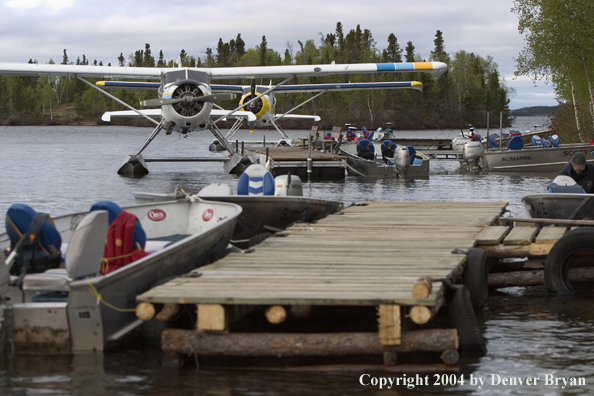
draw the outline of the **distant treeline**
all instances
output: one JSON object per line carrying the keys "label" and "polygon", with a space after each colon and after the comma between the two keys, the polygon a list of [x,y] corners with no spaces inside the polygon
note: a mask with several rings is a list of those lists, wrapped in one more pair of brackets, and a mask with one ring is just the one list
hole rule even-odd
{"label": "distant treeline", "polygon": [[511,112],[511,116],[536,116],[545,115],[549,116],[553,115],[558,108],[558,106],[532,106],[534,107],[529,107],[513,110]]}
{"label": "distant treeline", "polygon": [[[427,58],[420,55],[410,40],[403,49],[394,33],[387,36],[387,49],[379,50],[370,30],[358,26],[345,34],[339,21],[334,32],[326,35],[320,33],[318,40],[298,41],[298,49],[288,42],[283,55],[268,47],[266,37],[253,48],[247,48],[240,34],[226,43],[220,38],[216,48],[207,48],[205,57],[196,57],[181,49],[178,60],[165,60],[161,49],[156,59],[149,44],[126,57],[120,52],[117,65],[105,65],[113,67],[175,67],[180,60],[183,67],[224,67],[305,64],[398,62],[439,61],[449,64],[449,70],[438,78],[425,73],[405,73],[393,75],[365,75],[333,76],[321,78],[299,78],[288,83],[318,83],[416,80],[423,83],[423,91],[403,90],[377,90],[327,93],[299,108],[297,113],[320,115],[322,128],[349,123],[375,128],[391,122],[394,129],[463,128],[470,124],[480,127],[486,126],[487,112],[491,113],[490,120],[498,125],[500,111],[506,126],[510,126],[509,92],[499,74],[497,65],[490,56],[484,57],[461,50],[451,56],[446,52],[442,31],[436,30],[433,49]],[[0,81],[0,123],[17,125],[22,124],[70,123],[98,121],[103,111],[123,110],[123,107],[75,78],[1,76]],[[277,112],[288,111],[313,95],[309,93],[277,94]],[[132,106],[138,106],[140,100],[156,97],[156,92],[123,90],[110,92]],[[73,62],[64,49],[61,64],[89,65],[89,61],[84,54]],[[309,122],[293,124],[282,122],[287,128],[312,126]],[[223,108],[236,108],[237,102],[220,103]],[[249,84],[249,80],[225,81],[230,84]],[[92,65],[103,65],[102,61],[93,60]],[[271,79],[264,79],[258,84],[268,84]]]}

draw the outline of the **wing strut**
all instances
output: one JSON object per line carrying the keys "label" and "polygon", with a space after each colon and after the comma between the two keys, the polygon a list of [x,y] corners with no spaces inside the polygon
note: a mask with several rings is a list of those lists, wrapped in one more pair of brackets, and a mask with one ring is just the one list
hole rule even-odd
{"label": "wing strut", "polygon": [[76,74],[76,78],[81,81],[102,93],[110,98],[142,116],[143,117],[159,126],[161,122],[158,122],[135,108],[126,103],[114,96],[104,90],[89,82],[83,78],[77,75]]}
{"label": "wing strut", "polygon": [[327,91],[322,91],[314,96],[298,105],[290,110],[286,112],[282,115],[279,117],[275,119],[278,120],[289,114],[298,108],[309,102],[313,100],[319,96],[325,93]]}
{"label": "wing strut", "polygon": [[163,127],[163,120],[160,121],[157,126],[152,132],[139,150],[136,156],[139,156],[142,152],[152,141],[160,131]]}

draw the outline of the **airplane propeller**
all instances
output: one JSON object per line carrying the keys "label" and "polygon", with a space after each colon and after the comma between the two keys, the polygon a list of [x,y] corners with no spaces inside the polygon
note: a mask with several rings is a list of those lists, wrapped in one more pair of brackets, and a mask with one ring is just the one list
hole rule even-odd
{"label": "airplane propeller", "polygon": [[200,96],[185,96],[180,98],[170,99],[161,99],[163,98],[145,100],[141,101],[139,105],[146,107],[151,107],[169,105],[180,103],[207,102],[223,101],[235,99],[237,95],[230,93],[219,93],[221,94],[216,94]]}

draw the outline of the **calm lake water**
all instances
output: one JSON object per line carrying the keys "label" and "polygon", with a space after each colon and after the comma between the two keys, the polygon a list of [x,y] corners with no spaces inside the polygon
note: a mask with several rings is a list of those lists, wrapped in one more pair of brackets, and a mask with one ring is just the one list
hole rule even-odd
{"label": "calm lake water", "polygon": [[[99,354],[21,354],[0,357],[0,395],[243,395],[247,396],[290,395],[398,395],[423,394],[472,395],[574,395],[594,394],[594,312],[591,301],[578,298],[561,299],[547,296],[543,287],[501,289],[490,297],[485,311],[478,315],[487,343],[487,355],[478,359],[462,359],[461,366],[465,381],[463,385],[440,387],[432,383],[410,389],[400,385],[389,390],[359,384],[360,373],[338,374],[311,374],[223,370],[182,370],[160,367],[160,350],[133,345]],[[125,179],[116,174],[124,155],[135,153],[149,133],[149,128],[101,127],[0,127],[0,213],[4,213],[12,203],[21,202],[56,216],[73,211],[87,210],[96,200],[110,199],[124,206],[134,204],[133,191],[169,192],[178,186],[192,193],[214,182],[226,182],[235,188],[237,177],[224,173],[221,163],[149,163],[150,174],[143,179]],[[470,205],[478,201],[505,201],[514,216],[527,216],[520,199],[525,195],[544,192],[555,174],[469,174],[460,172],[458,163],[451,161],[432,161],[429,180],[386,180],[370,181],[348,176],[346,182],[304,183],[304,196],[342,200],[346,203],[374,200],[463,201]],[[146,157],[182,156],[208,156],[207,145],[212,139],[209,133],[180,138],[175,136],[159,136],[146,151]],[[405,136],[452,138],[460,131],[441,131],[402,131],[395,134]],[[547,122],[543,117],[518,117],[513,128],[524,131]],[[576,386],[546,383],[546,378],[583,377],[587,385]],[[529,378],[540,378],[535,385],[504,384],[503,379]],[[263,132],[255,131],[253,135],[243,132],[239,139],[261,139]],[[486,380],[482,387],[469,381],[471,377]],[[288,131],[290,137],[304,136],[308,132]],[[277,139],[275,132],[267,131],[267,140]],[[500,378],[501,385],[492,384]]]}

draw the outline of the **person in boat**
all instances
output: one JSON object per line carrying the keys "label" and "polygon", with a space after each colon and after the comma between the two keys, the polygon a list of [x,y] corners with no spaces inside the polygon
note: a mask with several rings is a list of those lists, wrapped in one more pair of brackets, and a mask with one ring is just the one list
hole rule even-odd
{"label": "person in boat", "polygon": [[584,190],[587,193],[594,193],[594,165],[587,162],[585,154],[581,152],[575,152],[571,159],[557,175],[564,175],[572,177]]}

